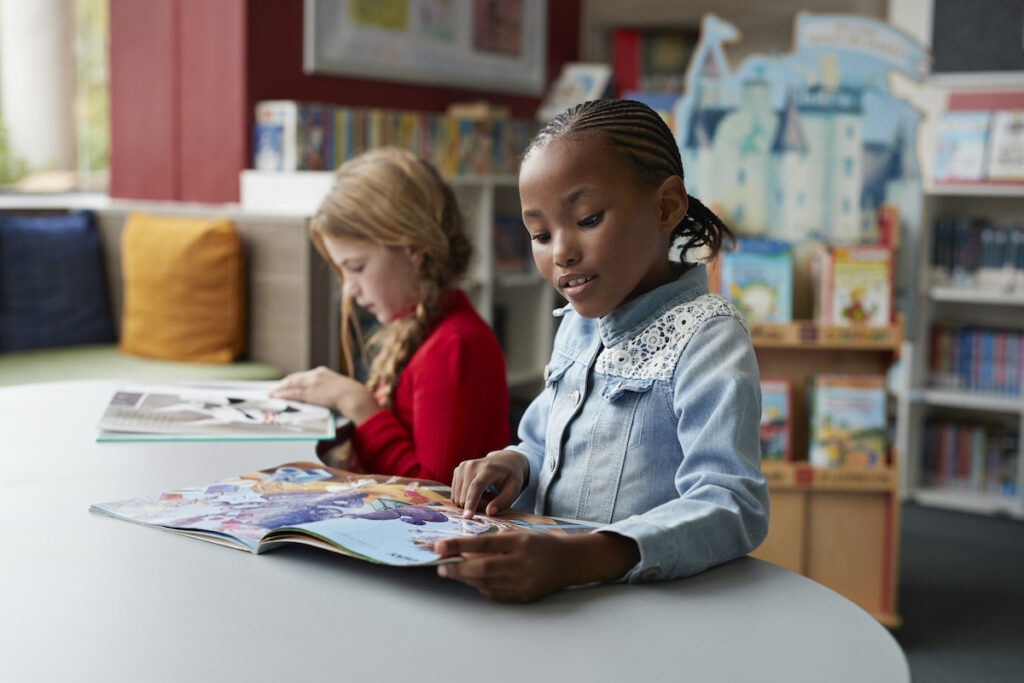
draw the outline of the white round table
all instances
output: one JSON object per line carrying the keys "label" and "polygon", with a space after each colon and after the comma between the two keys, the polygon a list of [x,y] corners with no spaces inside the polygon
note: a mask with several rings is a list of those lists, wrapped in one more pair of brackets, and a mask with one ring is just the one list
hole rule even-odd
{"label": "white round table", "polygon": [[284,548],[258,556],[90,513],[88,505],[210,482],[286,462],[315,459],[310,442],[95,443],[95,424],[117,384],[96,380],[0,388],[0,519],[3,523],[0,583],[0,678],[6,681],[253,681],[346,680],[615,681],[904,682],[910,679],[907,661],[892,635],[867,613],[840,595],[806,578],[763,561],[747,557],[686,579],[641,585],[609,585],[562,591],[525,606],[494,603],[464,585],[438,578],[432,569],[388,568],[306,547]]}

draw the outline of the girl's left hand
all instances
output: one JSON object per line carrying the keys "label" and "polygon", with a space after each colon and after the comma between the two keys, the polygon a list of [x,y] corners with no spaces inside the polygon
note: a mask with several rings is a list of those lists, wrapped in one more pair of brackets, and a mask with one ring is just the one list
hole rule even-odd
{"label": "girl's left hand", "polygon": [[438,565],[437,571],[440,576],[457,580],[474,587],[487,597],[503,602],[525,602],[532,601],[571,583],[567,565],[573,559],[566,556],[565,537],[530,531],[503,531],[498,533],[469,537],[460,537],[442,540],[435,545],[435,551],[445,557],[461,556],[463,561]]}
{"label": "girl's left hand", "polygon": [[487,597],[504,602],[530,602],[563,587],[619,578],[640,561],[639,549],[633,540],[616,534],[603,532],[572,535],[558,535],[525,530],[515,530],[477,536],[445,539],[436,544],[434,550],[443,557],[461,556],[463,561],[438,565],[439,576],[455,579],[474,587]]}

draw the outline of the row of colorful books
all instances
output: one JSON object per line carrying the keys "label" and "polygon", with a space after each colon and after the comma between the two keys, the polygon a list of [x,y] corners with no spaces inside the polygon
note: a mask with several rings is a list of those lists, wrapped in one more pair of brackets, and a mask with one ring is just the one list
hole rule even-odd
{"label": "row of colorful books", "polygon": [[[814,318],[822,324],[842,326],[889,326],[892,320],[893,250],[883,245],[836,245],[816,247],[812,256],[811,269],[814,291]],[[777,240],[740,238],[726,248],[709,273],[709,287],[732,301],[750,323],[785,323],[793,321],[793,249],[790,243]]]}
{"label": "row of colorful books", "polygon": [[1020,332],[970,326],[940,326],[932,327],[930,341],[930,378],[933,386],[1010,395],[1021,395],[1024,382],[1024,335]]}
{"label": "row of colorful books", "polygon": [[1000,426],[935,419],[926,421],[922,457],[922,483],[932,486],[1015,497],[1018,493],[1017,470],[1019,435]]}
{"label": "row of colorful books", "polygon": [[946,112],[939,121],[933,175],[935,182],[1024,181],[1024,110],[1001,110],[997,111],[958,111]]}
{"label": "row of colorful books", "polygon": [[[868,374],[818,374],[810,378],[807,395],[809,444],[807,460],[814,467],[845,467],[868,469],[887,465],[887,439],[886,380],[884,375]],[[761,381],[762,401],[761,436],[762,456],[764,460],[794,460],[791,447],[793,427],[793,385],[789,379],[764,377]]]}
{"label": "row of colorful books", "polygon": [[266,171],[331,170],[350,158],[370,149],[385,146],[396,146],[408,149],[429,160],[445,175],[515,173],[520,155],[536,130],[536,124],[529,120],[489,117],[465,117],[420,111],[338,106],[328,104],[273,100],[258,102],[255,109],[253,168]]}
{"label": "row of colorful books", "polygon": [[950,216],[937,219],[933,228],[929,280],[931,285],[1004,292],[1024,292],[1024,225],[995,225],[982,218],[967,216]]}

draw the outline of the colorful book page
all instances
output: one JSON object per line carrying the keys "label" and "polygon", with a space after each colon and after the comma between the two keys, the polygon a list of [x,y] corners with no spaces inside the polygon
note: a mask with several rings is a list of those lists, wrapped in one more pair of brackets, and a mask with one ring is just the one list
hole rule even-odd
{"label": "colorful book page", "polygon": [[204,485],[120,501],[91,505],[90,511],[256,553],[288,543],[307,544],[373,562],[397,566],[433,565],[445,560],[433,551],[434,543],[445,538],[476,535],[499,530],[530,529],[553,533],[578,533],[590,530],[590,525],[513,512],[496,517],[478,515],[465,520],[464,511],[447,497],[448,487],[432,482],[377,475],[362,475],[308,463],[292,463]]}

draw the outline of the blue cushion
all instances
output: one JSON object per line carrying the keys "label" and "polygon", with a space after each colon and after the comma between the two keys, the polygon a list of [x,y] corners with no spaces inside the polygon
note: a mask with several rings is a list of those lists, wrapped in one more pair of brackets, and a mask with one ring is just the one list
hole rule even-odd
{"label": "blue cushion", "polygon": [[115,341],[100,239],[90,212],[81,211],[62,215],[0,214],[0,352]]}

